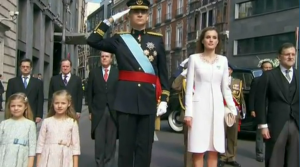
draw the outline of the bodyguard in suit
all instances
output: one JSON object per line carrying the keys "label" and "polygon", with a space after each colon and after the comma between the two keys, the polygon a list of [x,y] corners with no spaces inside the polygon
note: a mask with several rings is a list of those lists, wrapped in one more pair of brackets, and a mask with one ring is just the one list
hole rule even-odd
{"label": "bodyguard in suit", "polygon": [[96,140],[95,141],[95,158],[97,167],[115,167],[114,160],[115,151],[116,147],[117,129],[116,122],[116,113],[113,109],[113,105],[115,97],[117,83],[118,81],[118,68],[111,66],[112,58],[112,54],[107,52],[101,51],[101,62],[102,66],[94,69],[89,73],[88,88],[87,92],[88,104],[91,122],[92,123],[91,132],[92,139]]}
{"label": "bodyguard in suit", "polygon": [[[264,72],[262,76],[260,77],[257,88],[255,106],[258,123],[262,133],[262,135],[265,140],[265,167],[299,167],[299,74],[297,70],[293,68],[296,56],[296,50],[293,44],[285,43],[280,48],[278,54],[279,54],[278,58],[280,63],[279,67],[275,68],[272,70]],[[266,113],[266,108],[268,109]]]}
{"label": "bodyguard in suit", "polygon": [[38,79],[31,76],[32,66],[33,65],[31,60],[29,59],[22,59],[20,63],[20,70],[22,75],[14,78],[9,79],[7,86],[6,95],[6,102],[11,95],[17,93],[21,93],[19,92],[25,93],[28,99],[33,113],[34,119],[36,123],[39,123],[43,117],[43,108],[44,100],[43,85],[42,81]]}
{"label": "bodyguard in suit", "polygon": [[[87,38],[87,43],[94,48],[115,54],[117,60],[119,72],[119,81],[117,87],[117,93],[115,99],[114,108],[117,112],[118,116],[119,152],[118,167],[150,167],[151,159],[152,146],[154,139],[154,124],[156,116],[164,114],[167,108],[167,101],[169,94],[169,89],[168,76],[166,62],[166,57],[162,35],[156,33],[145,31],[149,15],[149,8],[150,4],[148,0],[131,0],[127,2],[128,10],[116,14],[107,20],[105,20],[96,27],[94,32]],[[132,28],[131,32],[123,33],[116,33],[113,37],[104,39],[103,36],[112,23],[129,12],[128,17]],[[159,98],[161,102],[157,105]]]}
{"label": "bodyguard in suit", "polygon": [[[253,79],[251,83],[251,87],[249,95],[249,100],[248,107],[251,112],[251,116],[255,118],[256,116],[255,103],[254,105],[255,99],[255,92],[257,91],[258,83],[260,77],[257,77]],[[256,134],[256,160],[259,162],[263,162],[264,160],[264,156],[263,149],[264,145],[263,138],[261,134],[261,130],[259,129],[257,129]],[[263,71],[273,70],[273,64],[271,61],[267,60],[263,60],[259,65],[262,70]]]}
{"label": "bodyguard in suit", "polygon": [[221,167],[225,166],[225,164],[227,164],[235,167],[239,167],[241,166],[236,160],[237,150],[238,132],[240,119],[244,117],[246,111],[245,108],[245,103],[243,95],[242,86],[243,88],[242,82],[240,79],[234,78],[231,76],[233,71],[230,65],[228,67],[229,75],[229,80],[228,78],[229,83],[229,86],[232,92],[232,96],[236,106],[240,114],[236,118],[236,122],[233,126],[229,127],[226,124],[225,127],[226,145],[225,153],[220,155],[220,160],[218,166]]}
{"label": "bodyguard in suit", "polygon": [[71,94],[72,98],[73,105],[79,119],[81,113],[83,97],[83,92],[81,78],[71,73],[72,66],[72,62],[68,59],[63,59],[61,62],[61,74],[52,77],[50,81],[49,87],[48,102],[48,106],[49,108],[51,103],[52,97],[54,92],[61,90],[66,90]]}

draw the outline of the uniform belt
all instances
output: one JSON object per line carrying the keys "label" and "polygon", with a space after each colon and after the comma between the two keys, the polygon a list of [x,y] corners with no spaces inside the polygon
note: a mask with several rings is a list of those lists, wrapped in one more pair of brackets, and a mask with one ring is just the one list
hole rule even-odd
{"label": "uniform belt", "polygon": [[119,80],[122,81],[140,82],[145,83],[154,84],[156,89],[156,99],[159,100],[160,96],[162,91],[160,82],[159,78],[155,75],[142,72],[132,71],[121,71],[123,70],[119,71]]}
{"label": "uniform belt", "polygon": [[28,140],[20,139],[16,138],[7,142],[4,142],[0,143],[0,145],[6,145],[11,144],[18,145],[27,146],[28,144]]}

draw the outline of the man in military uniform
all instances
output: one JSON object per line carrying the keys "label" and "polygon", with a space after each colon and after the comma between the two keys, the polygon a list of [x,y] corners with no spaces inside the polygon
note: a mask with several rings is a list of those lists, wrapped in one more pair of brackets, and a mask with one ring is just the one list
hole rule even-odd
{"label": "man in military uniform", "polygon": [[[185,105],[184,101],[185,97],[186,84],[187,66],[188,59],[185,59],[180,65],[183,69],[180,75],[176,77],[177,78],[173,81],[172,86],[173,89],[179,92],[179,101],[182,109],[181,112],[180,118],[183,123],[184,121]],[[183,126],[184,138],[185,151],[184,156],[184,167],[193,167],[192,155],[193,154],[187,151],[188,133],[188,128],[185,123]]]}
{"label": "man in military uniform", "polygon": [[[117,93],[115,98],[114,109],[118,114],[119,155],[118,162],[118,167],[150,167],[152,147],[154,136],[155,117],[166,113],[167,109],[167,101],[169,94],[168,75],[167,71],[165,50],[162,35],[157,33],[149,32],[145,30],[149,15],[148,10],[151,3],[147,0],[131,0],[127,2],[128,10],[116,14],[100,23],[95,29],[93,33],[88,37],[87,42],[90,46],[97,49],[115,54],[119,70],[119,82],[117,86]],[[104,39],[103,37],[105,33],[113,23],[115,21],[123,16],[127,13],[132,28],[131,32],[116,33],[113,37]],[[161,104],[157,105],[159,99]]]}
{"label": "man in military uniform", "polygon": [[226,164],[236,167],[240,167],[241,166],[235,159],[237,151],[237,142],[238,132],[240,124],[240,119],[244,118],[246,110],[245,105],[242,88],[242,81],[239,79],[233,78],[231,75],[233,71],[231,67],[229,66],[228,65],[229,77],[229,87],[231,88],[232,92],[233,99],[235,103],[236,107],[240,114],[241,115],[236,117],[236,123],[231,127],[225,126],[226,144],[226,146],[225,153],[220,155],[219,167],[223,167]]}

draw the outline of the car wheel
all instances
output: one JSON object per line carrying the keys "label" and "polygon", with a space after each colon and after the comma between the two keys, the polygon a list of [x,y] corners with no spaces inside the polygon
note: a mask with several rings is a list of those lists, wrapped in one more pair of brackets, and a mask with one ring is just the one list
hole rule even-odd
{"label": "car wheel", "polygon": [[168,123],[172,130],[176,132],[182,132],[183,130],[183,124],[180,120],[180,111],[173,111],[169,114],[168,119]]}

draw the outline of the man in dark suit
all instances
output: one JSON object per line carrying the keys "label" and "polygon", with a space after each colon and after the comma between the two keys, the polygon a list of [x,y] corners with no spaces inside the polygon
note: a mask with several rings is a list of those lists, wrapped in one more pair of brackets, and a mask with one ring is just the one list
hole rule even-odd
{"label": "man in dark suit", "polygon": [[[249,109],[251,112],[251,116],[255,118],[256,116],[255,104],[254,106],[255,98],[255,93],[257,90],[257,86],[259,79],[259,77],[257,77],[253,79],[251,83],[251,87],[249,95],[249,101],[248,105]],[[262,162],[264,161],[263,144],[263,138],[261,134],[261,130],[259,129],[257,129],[256,134],[256,159],[258,162]],[[271,61],[267,60],[263,60],[260,65],[260,68],[264,71],[272,70],[273,68],[273,64]]]}
{"label": "man in dark suit", "polygon": [[36,123],[39,123],[43,117],[43,106],[44,102],[43,83],[39,79],[35,78],[30,75],[32,70],[32,61],[29,59],[22,59],[20,65],[20,70],[22,75],[11,79],[10,78],[7,85],[6,98],[6,103],[8,99],[12,94],[13,94],[21,92],[26,94],[27,97],[33,113],[34,119]]}
{"label": "man in dark suit", "polygon": [[73,105],[79,119],[82,107],[83,93],[81,78],[71,73],[72,66],[72,62],[68,59],[63,59],[61,62],[61,74],[52,77],[50,83],[49,87],[48,102],[48,104],[49,108],[51,103],[52,97],[54,92],[61,90],[66,90],[71,94],[72,98]]}
{"label": "man in dark suit", "polygon": [[115,153],[117,132],[116,121],[116,113],[113,109],[113,105],[115,96],[118,79],[118,68],[111,66],[112,58],[112,54],[107,52],[101,51],[101,62],[102,66],[94,69],[89,73],[88,88],[88,104],[91,122],[92,123],[91,134],[92,137],[95,141],[95,158],[97,167],[112,167],[116,166],[113,161]]}
{"label": "man in dark suit", "polygon": [[259,127],[262,131],[262,135],[266,142],[265,159],[266,163],[266,167],[294,167],[299,166],[299,74],[297,70],[292,67],[295,65],[296,50],[292,43],[284,43],[279,50],[279,54],[278,58],[280,62],[280,66],[272,70],[264,72],[259,80],[256,95],[255,106]]}
{"label": "man in dark suit", "polygon": [[[165,113],[167,109],[167,101],[169,94],[169,89],[167,65],[166,57],[162,34],[155,33],[146,31],[146,27],[149,14],[148,10],[150,5],[149,0],[131,0],[127,2],[128,10],[118,13],[100,23],[92,34],[87,38],[87,43],[94,48],[115,54],[117,60],[119,72],[119,81],[117,85],[117,91],[114,104],[114,108],[118,113],[119,154],[118,163],[118,167],[150,167],[151,159],[152,146],[154,139],[154,128],[155,118]],[[129,12],[128,16],[132,28],[131,32],[116,33],[113,37],[104,39],[105,33],[116,20]]]}
{"label": "man in dark suit", "polygon": [[2,74],[0,74],[0,111],[3,111],[3,106],[2,105],[3,99],[4,87],[2,82],[3,78]]}

